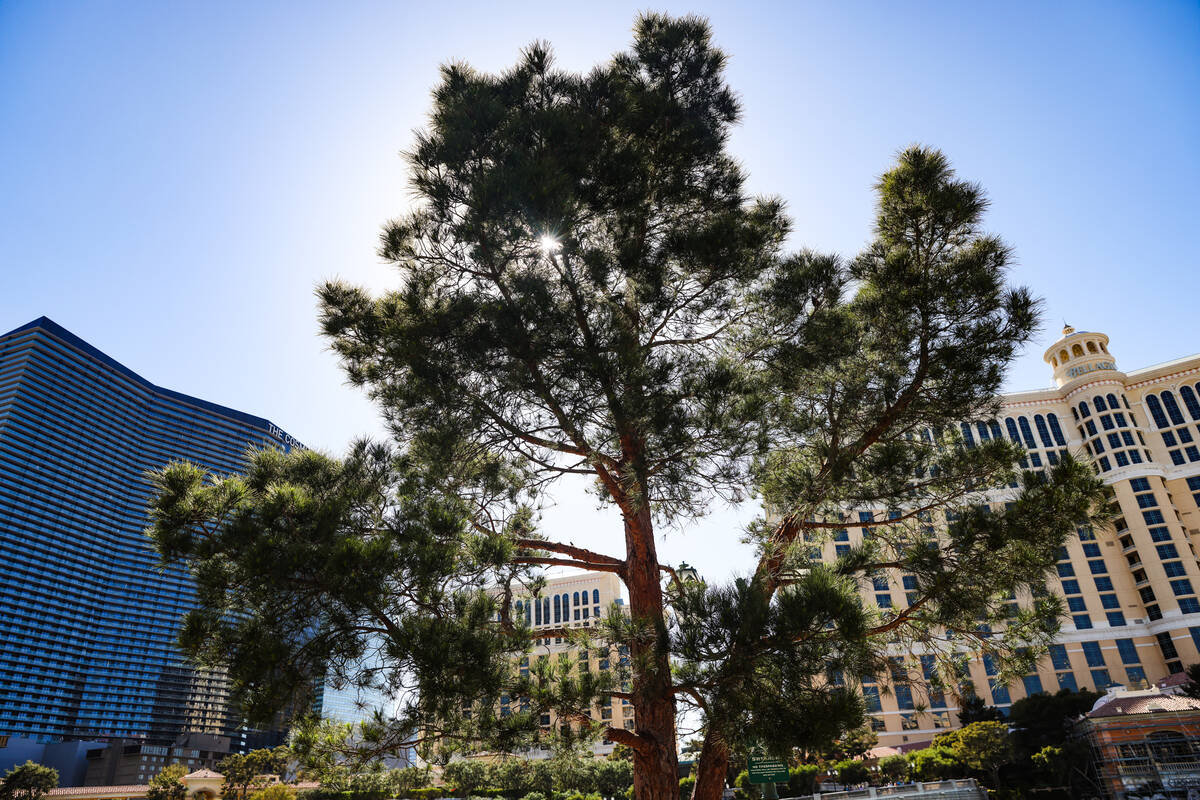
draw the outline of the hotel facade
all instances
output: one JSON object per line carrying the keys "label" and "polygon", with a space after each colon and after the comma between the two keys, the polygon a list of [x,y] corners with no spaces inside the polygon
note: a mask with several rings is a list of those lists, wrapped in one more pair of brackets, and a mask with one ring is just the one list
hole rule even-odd
{"label": "hotel facade", "polygon": [[[548,579],[536,598],[525,596],[517,598],[513,605],[515,615],[524,617],[535,639],[532,652],[521,660],[520,671],[526,675],[535,659],[558,659],[563,652],[569,653],[577,668],[594,672],[604,672],[617,667],[621,659],[629,657],[624,647],[602,648],[585,648],[564,640],[562,636],[539,636],[539,628],[596,628],[612,606],[624,608],[620,580],[615,574],[604,572],[583,572]],[[632,705],[626,700],[609,697],[608,702],[592,707],[592,719],[608,726],[633,730],[635,717]],[[595,755],[604,756],[612,752],[616,745],[606,740],[600,740],[591,745]],[[534,759],[547,758],[554,754],[550,750],[535,748],[517,755]],[[517,700],[502,698],[500,708],[502,715],[518,709]],[[550,714],[544,714],[540,720],[541,726],[547,732],[560,723]]]}
{"label": "hotel facade", "polygon": [[[1068,326],[1043,357],[1053,372],[1056,387],[1005,395],[997,419],[961,425],[967,445],[995,438],[1009,439],[1026,450],[1022,466],[1033,471],[1053,466],[1067,453],[1090,461],[1109,490],[1116,523],[1107,529],[1080,528],[1063,549],[1046,588],[1062,596],[1067,608],[1060,635],[1038,668],[1014,685],[998,685],[992,661],[985,657],[970,664],[970,678],[978,697],[1006,712],[1013,702],[1034,693],[1087,688],[1102,692],[1116,684],[1139,690],[1200,660],[1200,572],[1194,542],[1200,533],[1200,354],[1128,372],[1120,370],[1103,333],[1077,331]],[[915,661],[895,660],[893,671],[912,682],[863,679],[870,724],[884,746],[916,745],[957,724],[957,703],[951,693],[928,689],[934,660],[918,657]],[[915,597],[913,580],[896,571],[863,582],[864,601],[884,609],[902,609]],[[883,509],[854,509],[845,528],[821,546],[820,560],[829,561],[862,540],[863,530],[852,525]],[[1003,489],[987,499],[999,506],[1008,498]]]}

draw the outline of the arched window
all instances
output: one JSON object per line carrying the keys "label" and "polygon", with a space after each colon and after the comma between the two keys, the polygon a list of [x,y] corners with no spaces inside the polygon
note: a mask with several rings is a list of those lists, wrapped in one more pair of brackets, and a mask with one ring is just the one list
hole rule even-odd
{"label": "arched window", "polygon": [[1077,423],[1080,419],[1078,411],[1075,407],[1071,407],[1072,416]]}
{"label": "arched window", "polygon": [[598,589],[593,589],[592,598],[594,604],[598,605],[600,602],[600,595]]}
{"label": "arched window", "polygon": [[1080,344],[1076,343],[1072,347],[1071,351],[1073,356],[1077,357],[1081,357],[1085,354]]}
{"label": "arched window", "polygon": [[1047,414],[1047,419],[1057,445],[1062,446],[1066,445],[1065,437],[1063,433],[1056,415],[1053,413]]}
{"label": "arched window", "polygon": [[1093,398],[1094,406],[1097,412],[1102,412],[1107,410],[1103,396],[1098,395]]}
{"label": "arched window", "polygon": [[1057,367],[1058,366],[1058,362],[1057,357],[1051,357],[1051,362],[1053,367]]}
{"label": "arched window", "polygon": [[580,595],[578,591],[573,593],[573,606],[577,606],[581,605],[580,600]]}
{"label": "arched window", "polygon": [[1080,414],[1085,418],[1089,417],[1091,414],[1090,410],[1086,401],[1082,401],[1079,405]]}
{"label": "arched window", "polygon": [[1163,428],[1170,427],[1157,397],[1150,393],[1146,398],[1146,403],[1155,424],[1159,428]]}
{"label": "arched window", "polygon": [[553,600],[554,606],[554,622],[558,623],[562,621],[561,614],[561,601],[559,596],[555,595]]}
{"label": "arched window", "polygon": [[1069,359],[1069,357],[1066,349],[1061,349],[1059,353],[1059,357],[1060,363],[1065,364]]}
{"label": "arched window", "polygon": [[1012,418],[1006,418],[1005,421],[1006,429],[1010,440],[1020,445],[1021,441],[1015,422]]}
{"label": "arched window", "polygon": [[1192,387],[1184,385],[1180,389],[1180,395],[1193,420],[1200,420],[1200,403],[1193,391]]}
{"label": "arched window", "polygon": [[1094,353],[1098,352],[1096,345],[1096,343],[1092,341],[1087,341],[1087,348],[1088,352]]}
{"label": "arched window", "polygon": [[966,423],[961,423],[960,426],[965,442],[968,448],[975,448],[975,441],[969,425]]}
{"label": "arched window", "polygon": [[988,424],[992,435],[992,439],[999,440],[1003,439],[1001,428],[997,420],[990,420]]}
{"label": "arched window", "polygon": [[569,621],[570,617],[570,599],[568,593],[564,593],[560,596],[562,597],[563,619],[565,621]]}
{"label": "arched window", "polygon": [[984,422],[976,422],[975,426],[979,436],[980,441],[985,442],[991,440],[987,426]]}
{"label": "arched window", "polygon": [[1054,446],[1053,442],[1043,416],[1039,414],[1035,416],[1034,420],[1041,442],[1045,448],[1050,448]]}
{"label": "arched window", "polygon": [[1024,416],[1018,417],[1018,422],[1023,439],[1028,449],[1036,449],[1037,446],[1034,440],[1031,429],[1027,420]]}
{"label": "arched window", "polygon": [[1162,391],[1161,396],[1162,402],[1173,424],[1181,426],[1185,421],[1172,392],[1168,391]]}
{"label": "arched window", "polygon": [[1106,396],[1110,410],[1117,410],[1121,407],[1115,395],[1109,392]]}
{"label": "arched window", "polygon": [[534,600],[534,625],[542,625],[542,605],[540,601]]}

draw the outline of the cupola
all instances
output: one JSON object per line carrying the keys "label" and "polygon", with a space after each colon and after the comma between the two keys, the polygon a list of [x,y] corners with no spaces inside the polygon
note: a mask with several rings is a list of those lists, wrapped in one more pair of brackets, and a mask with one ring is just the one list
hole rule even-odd
{"label": "cupola", "polygon": [[1053,368],[1055,381],[1060,387],[1091,373],[1099,371],[1116,371],[1116,366],[1113,358],[1107,349],[1109,338],[1106,334],[1086,331],[1077,331],[1069,325],[1065,325],[1062,331],[1062,337],[1045,351],[1043,358]]}

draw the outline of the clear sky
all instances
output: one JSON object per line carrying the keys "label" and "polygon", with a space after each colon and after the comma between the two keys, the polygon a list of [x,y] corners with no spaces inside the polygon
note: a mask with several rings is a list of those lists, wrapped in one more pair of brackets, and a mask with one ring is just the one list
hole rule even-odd
{"label": "clear sky", "polygon": [[[313,284],[333,275],[378,288],[394,284],[395,274],[374,255],[379,227],[409,202],[400,152],[424,120],[439,63],[462,59],[483,70],[502,70],[534,38],[551,42],[563,67],[585,69],[628,45],[637,3],[69,2],[2,0],[0,15],[0,331],[45,314],[156,383],[269,418],[307,444],[338,452],[354,436],[379,430],[374,411],[361,395],[348,387],[317,334]],[[1090,2],[667,3],[658,9],[705,14],[731,59],[728,78],[743,100],[744,117],[731,145],[748,170],[753,191],[784,197],[796,222],[793,244],[853,254],[869,237],[873,182],[901,147],[914,141],[943,148],[963,176],[983,183],[993,201],[988,226],[1016,248],[1015,278],[1046,299],[1046,329],[1010,374],[1009,389],[1030,389],[1051,383],[1040,354],[1063,324],[1108,332],[1118,366],[1130,369],[1200,351],[1200,3],[1194,2]],[[682,534],[667,533],[663,557],[694,562],[710,577],[748,568],[748,553],[736,543],[740,512],[725,510]],[[615,518],[595,513],[592,501],[571,489],[546,516],[550,533],[615,551]]]}

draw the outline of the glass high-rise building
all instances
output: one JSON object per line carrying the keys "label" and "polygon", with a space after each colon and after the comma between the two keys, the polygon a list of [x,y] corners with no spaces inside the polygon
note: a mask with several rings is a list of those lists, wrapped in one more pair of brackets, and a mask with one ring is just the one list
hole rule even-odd
{"label": "glass high-rise building", "polygon": [[174,645],[180,619],[194,604],[194,585],[181,567],[162,568],[145,533],[150,485],[145,473],[180,458],[221,474],[241,471],[248,447],[297,447],[296,441],[267,420],[156,386],[44,317],[0,336],[0,734],[41,740],[138,738],[169,743],[184,731],[234,735],[241,721],[228,702],[227,684],[221,674],[193,669]]}

